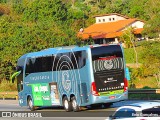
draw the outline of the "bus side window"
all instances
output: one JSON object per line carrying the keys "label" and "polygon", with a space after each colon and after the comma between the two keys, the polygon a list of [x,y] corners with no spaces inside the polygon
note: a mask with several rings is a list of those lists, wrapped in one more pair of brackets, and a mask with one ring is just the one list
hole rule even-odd
{"label": "bus side window", "polygon": [[34,66],[33,66],[31,58],[28,58],[27,61],[26,65],[25,76],[29,75],[31,72],[32,74],[32,72],[34,68]]}

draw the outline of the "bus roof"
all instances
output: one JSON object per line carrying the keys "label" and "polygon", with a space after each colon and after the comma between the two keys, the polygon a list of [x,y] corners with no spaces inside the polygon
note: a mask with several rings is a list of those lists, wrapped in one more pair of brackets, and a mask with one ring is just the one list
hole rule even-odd
{"label": "bus roof", "polygon": [[[65,46],[61,47],[51,48],[46,49],[36,52],[27,53],[20,57],[19,59],[23,59],[27,57],[36,57],[43,56],[47,56],[58,53],[61,49],[61,52],[59,53],[63,53],[71,51],[71,50],[76,51],[85,50],[89,48],[94,47],[104,46],[105,45],[96,44],[94,45],[89,45],[80,47],[78,46]],[[109,44],[112,45],[118,45],[116,44]]]}

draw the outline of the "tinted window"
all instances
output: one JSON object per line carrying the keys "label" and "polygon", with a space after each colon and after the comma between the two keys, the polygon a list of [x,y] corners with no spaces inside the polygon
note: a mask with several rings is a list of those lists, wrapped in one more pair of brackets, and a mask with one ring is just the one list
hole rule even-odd
{"label": "tinted window", "polygon": [[55,59],[53,63],[53,71],[67,70],[74,69],[79,69],[85,66],[86,62],[86,51],[79,51],[72,53],[73,52],[65,53],[60,53],[55,56]]}
{"label": "tinted window", "polygon": [[26,75],[31,74],[29,73],[43,72],[52,71],[53,68],[53,71],[69,70],[74,69],[79,69],[85,66],[86,62],[86,51],[78,51],[73,53],[72,52],[64,53],[60,53],[54,56],[49,56],[34,58],[29,58],[27,59],[26,68]]}
{"label": "tinted window", "polygon": [[45,57],[32,58],[28,58],[27,60],[26,67],[26,75],[30,74],[31,73],[41,72],[52,71],[52,66],[54,58],[54,56],[47,56]]}
{"label": "tinted window", "polygon": [[121,70],[124,69],[124,64],[122,52],[121,47],[118,45],[109,45],[111,46],[106,46],[96,47],[91,49],[92,54],[92,58],[93,70],[95,74],[98,71],[103,71],[110,70],[108,71],[114,70],[113,72],[115,72],[115,70]]}
{"label": "tinted window", "polygon": [[111,46],[107,46],[95,47],[91,49],[92,55],[92,61],[96,60],[100,58],[107,57],[121,57],[122,58],[123,57],[121,47],[118,45],[109,45]]}

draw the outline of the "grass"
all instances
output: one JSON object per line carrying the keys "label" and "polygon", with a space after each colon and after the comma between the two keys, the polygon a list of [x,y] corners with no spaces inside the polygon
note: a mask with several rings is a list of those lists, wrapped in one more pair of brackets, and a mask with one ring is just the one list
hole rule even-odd
{"label": "grass", "polygon": [[0,87],[0,92],[8,92],[6,91],[10,92],[17,91],[17,87],[16,83],[12,83],[7,81],[8,80],[3,80],[2,82],[1,80]]}
{"label": "grass", "polygon": [[5,80],[3,80],[0,84],[0,98],[16,98],[17,92],[17,87],[16,83],[10,83],[9,81]]}
{"label": "grass", "polygon": [[[141,78],[134,80],[132,80],[132,83],[135,84],[135,88],[142,88],[146,86],[146,87],[151,88],[158,88],[156,79],[153,77],[149,77],[145,78]],[[130,80],[129,85],[130,87],[131,82]]]}
{"label": "grass", "polygon": [[[136,63],[136,57],[135,52],[133,48],[126,48],[125,47],[124,52],[126,63]],[[142,63],[143,61],[143,59],[141,57],[142,47],[141,46],[137,46],[136,49],[136,50],[138,54],[138,63]]]}
{"label": "grass", "polygon": [[0,92],[0,98],[6,98],[4,99],[9,98],[16,98],[17,96],[16,97],[17,93],[16,95],[14,94],[1,94]]}

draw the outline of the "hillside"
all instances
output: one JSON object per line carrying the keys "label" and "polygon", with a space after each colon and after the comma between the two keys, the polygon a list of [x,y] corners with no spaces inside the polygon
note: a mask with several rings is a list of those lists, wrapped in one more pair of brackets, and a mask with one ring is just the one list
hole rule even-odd
{"label": "hillside", "polygon": [[[159,36],[160,31],[159,27],[160,23],[160,17],[158,13],[160,10],[160,0],[114,0],[110,1],[102,0],[28,0],[0,0],[0,55],[0,82],[5,83],[7,80],[9,83],[11,75],[15,72],[16,63],[18,58],[25,53],[37,51],[48,48],[52,47],[61,46],[65,46],[78,44],[79,40],[76,35],[80,28],[84,28],[94,23],[95,22],[93,16],[101,14],[116,13],[122,14],[133,18],[137,18],[145,21],[146,25],[145,26],[144,34],[151,38]],[[134,63],[134,55],[131,47],[125,50],[126,58],[127,63]],[[139,59],[139,63],[145,63],[144,59]],[[152,75],[154,73],[148,73]]]}

